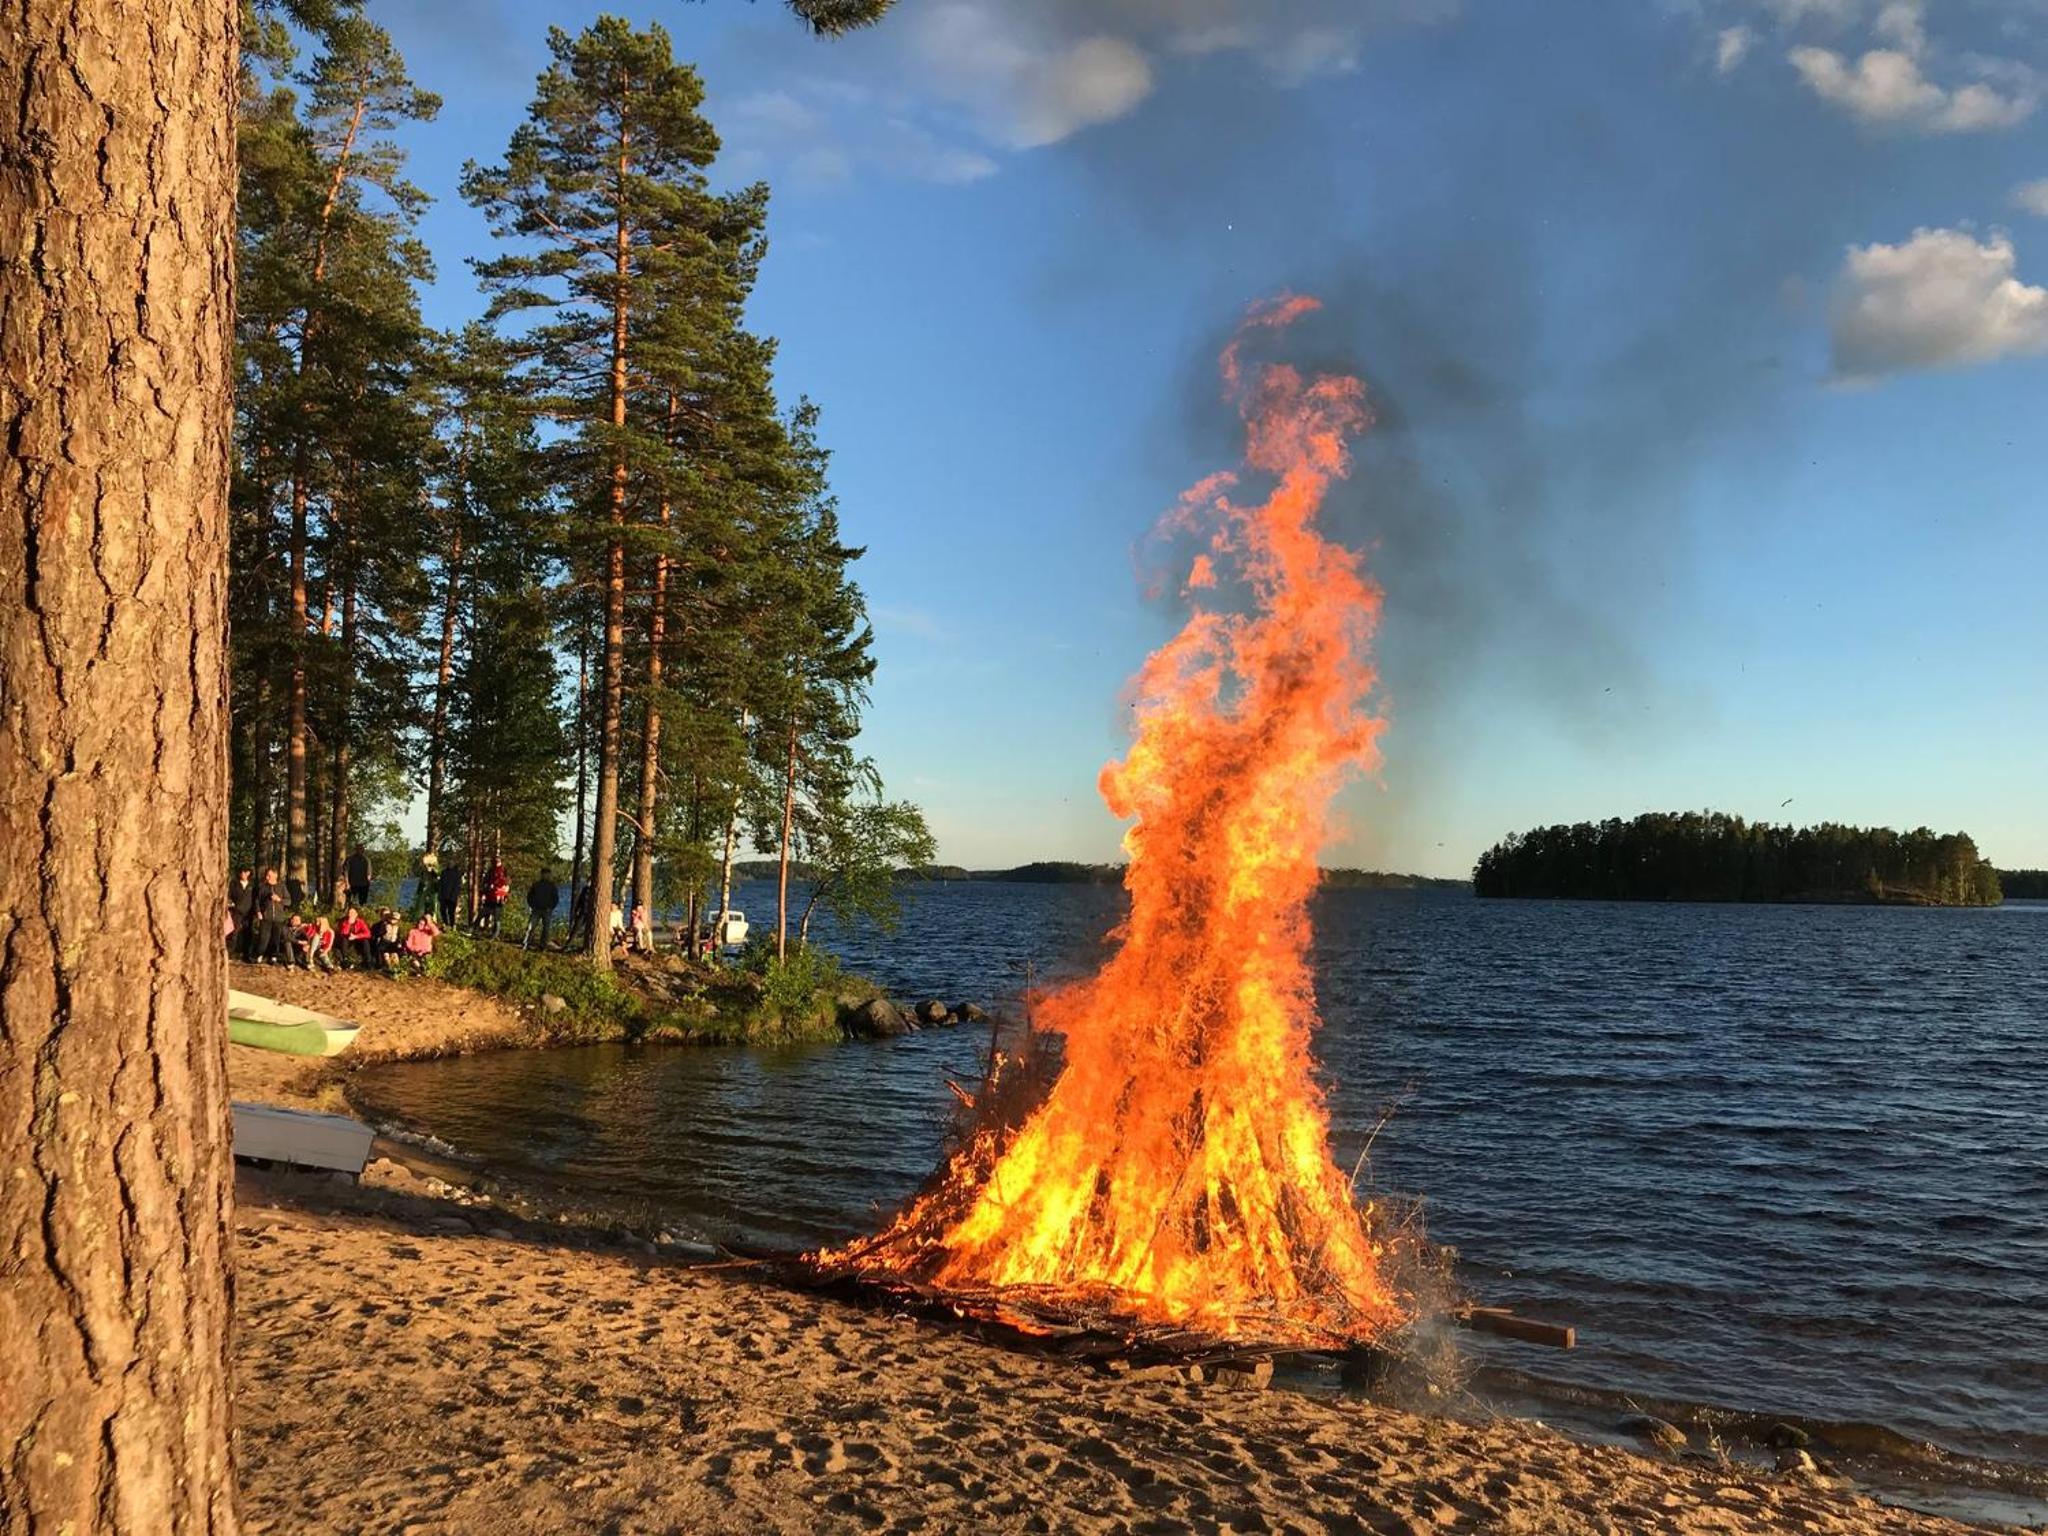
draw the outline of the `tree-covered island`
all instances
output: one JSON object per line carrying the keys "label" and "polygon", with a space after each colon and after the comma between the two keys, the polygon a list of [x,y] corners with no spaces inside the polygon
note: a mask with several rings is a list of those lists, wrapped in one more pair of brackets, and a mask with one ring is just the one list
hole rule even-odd
{"label": "tree-covered island", "polygon": [[1826,823],[1804,828],[1756,822],[1720,812],[1680,812],[1545,827],[1508,836],[1481,855],[1472,874],[1477,896],[1611,900],[1846,903],[1972,906],[1997,905],[2002,898],[1998,874],[1966,833],[1937,834],[1924,827],[1909,832]]}

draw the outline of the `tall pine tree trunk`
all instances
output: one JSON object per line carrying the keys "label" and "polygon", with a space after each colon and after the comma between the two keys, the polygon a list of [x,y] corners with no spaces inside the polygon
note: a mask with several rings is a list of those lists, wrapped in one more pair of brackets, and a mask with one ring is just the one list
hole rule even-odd
{"label": "tall pine tree trunk", "polygon": [[578,659],[577,707],[575,734],[576,769],[576,792],[573,854],[570,886],[572,906],[571,921],[574,921],[574,903],[581,877],[585,850],[588,754],[587,749],[587,649],[584,631],[579,624],[577,653]]}
{"label": "tall pine tree trunk", "polygon": [[[658,547],[655,557],[653,593],[649,622],[649,640],[640,789],[639,832],[634,861],[634,901],[651,917],[653,910],[653,859],[658,807],[659,744],[662,721],[660,699],[662,683],[669,568],[667,549]],[[665,534],[671,522],[671,504],[665,493],[659,507],[659,521]],[[676,396],[672,390],[668,397],[668,431],[673,434],[677,408]]]}
{"label": "tall pine tree trunk", "polygon": [[594,894],[590,952],[600,969],[610,969],[609,921],[613,897],[612,882],[617,830],[623,671],[623,635],[625,592],[624,531],[628,490],[628,466],[623,436],[627,422],[630,253],[629,229],[625,214],[625,181],[630,169],[629,148],[622,128],[617,158],[619,216],[616,227],[611,372],[611,422],[615,435],[608,510],[612,530],[607,549],[604,645],[602,667],[597,797],[592,859]]}
{"label": "tall pine tree trunk", "polygon": [[784,803],[779,852],[777,913],[777,959],[786,958],[788,923],[788,886],[793,834],[799,739],[797,724],[793,715],[788,728],[788,745]]}
{"label": "tall pine tree trunk", "polygon": [[295,459],[292,478],[289,568],[290,639],[288,649],[290,667],[288,687],[285,878],[306,880],[309,821],[307,795],[307,660],[308,608],[307,585],[308,491],[303,444]]}
{"label": "tall pine tree trunk", "polygon": [[237,65],[233,0],[25,0],[5,20],[10,125],[0,175],[0,464],[0,819],[9,843],[0,864],[0,1342],[0,1530],[31,1532],[229,1533],[236,1529],[228,1388],[230,1183],[221,930],[227,821],[226,604]]}
{"label": "tall pine tree trunk", "polygon": [[247,857],[259,876],[268,855],[267,844],[270,833],[270,803],[272,792],[272,749],[271,726],[272,688],[269,667],[258,660],[254,702],[249,711],[251,726],[251,750],[250,827]]}
{"label": "tall pine tree trunk", "polygon": [[[730,904],[733,869],[736,853],[738,826],[744,791],[743,784],[736,784],[730,810],[725,827],[721,865],[719,900],[714,930],[715,945],[722,950]],[[745,736],[748,726],[748,712],[742,709],[740,720],[742,752],[745,761]]]}
{"label": "tall pine tree trunk", "polygon": [[452,694],[453,653],[455,648],[463,543],[459,515],[450,538],[434,701],[429,740],[429,776],[426,815],[426,848],[431,851],[438,847],[447,758],[447,730]]}
{"label": "tall pine tree trunk", "polygon": [[351,759],[353,672],[357,624],[357,595],[353,559],[346,559],[341,611],[341,662],[338,672],[332,781],[329,848],[333,867],[325,875],[329,892],[340,881],[347,852],[350,827],[349,778]]}

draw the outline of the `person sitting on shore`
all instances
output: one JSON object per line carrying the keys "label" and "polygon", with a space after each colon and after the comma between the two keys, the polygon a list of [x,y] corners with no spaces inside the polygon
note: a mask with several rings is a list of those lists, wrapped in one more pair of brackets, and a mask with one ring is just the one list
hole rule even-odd
{"label": "person sitting on shore", "polygon": [[345,913],[339,933],[343,948],[344,962],[352,958],[361,969],[368,970],[372,965],[372,928],[356,906],[350,906]]}
{"label": "person sitting on shore", "polygon": [[323,913],[316,920],[312,928],[309,955],[312,966],[323,973],[332,973],[336,968],[334,953],[335,932],[327,916]]}
{"label": "person sitting on shore", "polygon": [[310,970],[314,967],[311,955],[315,931],[313,925],[305,921],[301,913],[293,912],[288,918],[289,950],[289,962],[292,967]]}
{"label": "person sitting on shore", "polygon": [[626,937],[625,910],[615,901],[609,906],[608,929],[608,938],[611,948],[616,951],[625,947]]}
{"label": "person sitting on shore", "polygon": [[387,908],[382,911],[378,922],[372,929],[371,952],[378,968],[389,974],[396,974],[405,955],[405,945],[400,920],[395,912]]}
{"label": "person sitting on shore", "polygon": [[429,914],[422,914],[405,938],[404,947],[415,975],[423,974],[433,951],[434,941],[442,931]]}

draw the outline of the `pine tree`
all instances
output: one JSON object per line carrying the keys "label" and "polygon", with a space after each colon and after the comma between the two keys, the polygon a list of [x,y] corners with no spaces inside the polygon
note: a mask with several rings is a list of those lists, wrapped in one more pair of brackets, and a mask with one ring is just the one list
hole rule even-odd
{"label": "pine tree", "polygon": [[592,863],[596,907],[590,948],[599,966],[610,965],[606,932],[613,890],[625,691],[625,624],[629,555],[649,543],[634,513],[650,514],[643,477],[667,460],[666,416],[634,409],[645,366],[639,350],[667,307],[684,302],[681,291],[706,283],[758,229],[762,193],[755,189],[727,198],[711,193],[704,174],[719,150],[716,134],[701,114],[703,87],[694,70],[673,60],[667,34],[657,26],[639,34],[609,16],[577,36],[551,30],[552,66],[541,75],[528,121],[515,132],[502,166],[467,170],[463,192],[489,215],[495,233],[520,248],[478,268],[494,293],[493,316],[533,311],[541,318],[524,334],[536,410],[571,429],[558,460],[563,482],[591,537],[576,541],[605,593],[598,712],[597,788]]}

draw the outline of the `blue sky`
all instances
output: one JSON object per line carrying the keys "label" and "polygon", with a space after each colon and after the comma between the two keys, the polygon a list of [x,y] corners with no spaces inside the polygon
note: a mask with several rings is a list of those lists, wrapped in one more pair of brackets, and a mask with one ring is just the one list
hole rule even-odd
{"label": "blue sky", "polygon": [[1298,339],[1304,359],[1361,373],[1381,419],[1331,517],[1384,581],[1384,768],[1344,794],[1347,835],[1326,860],[1458,875],[1501,833],[1542,822],[1708,805],[1760,817],[1964,828],[2002,865],[2048,864],[2048,12],[1989,0],[1562,0],[1539,7],[1494,0],[907,0],[871,35],[817,43],[771,4],[645,0],[636,7],[502,0],[370,0],[445,111],[408,139],[440,270],[429,318],[452,325],[481,308],[464,259],[489,248],[482,220],[454,195],[462,162],[498,158],[546,60],[545,26],[578,27],[605,9],[664,26],[705,76],[731,175],[772,183],[771,250],[751,316],[781,342],[780,385],[821,402],[840,503],[878,629],[880,665],[864,741],[895,792],[923,803],[951,862],[1114,857],[1120,832],[1094,794],[1098,767],[1122,747],[1122,684],[1175,616],[1140,596],[1133,549],[1181,486],[1236,457],[1230,419],[1214,401],[1213,354],[1243,304],[1284,287],[1323,294],[1329,307]]}

